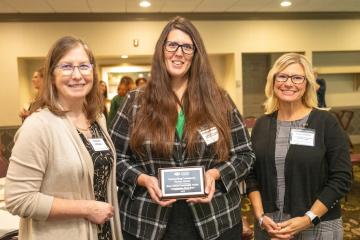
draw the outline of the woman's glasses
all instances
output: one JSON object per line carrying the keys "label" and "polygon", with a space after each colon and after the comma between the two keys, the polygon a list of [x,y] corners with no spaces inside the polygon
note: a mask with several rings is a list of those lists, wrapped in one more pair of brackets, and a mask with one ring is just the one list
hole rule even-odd
{"label": "woman's glasses", "polygon": [[195,48],[193,44],[180,44],[176,42],[168,41],[165,44],[165,50],[169,52],[176,52],[180,46],[182,51],[185,54],[192,55],[194,52]]}
{"label": "woman's glasses", "polygon": [[275,79],[278,82],[286,82],[290,77],[291,82],[295,84],[300,84],[304,82],[306,78],[305,76],[299,75],[289,75],[282,73],[278,73],[280,74],[276,74]]}
{"label": "woman's glasses", "polygon": [[65,64],[60,64],[56,66],[59,70],[60,69],[64,77],[65,76],[71,76],[73,73],[75,68],[78,68],[79,72],[84,76],[91,75],[93,70],[93,68],[92,64],[88,63],[84,63],[79,65]]}

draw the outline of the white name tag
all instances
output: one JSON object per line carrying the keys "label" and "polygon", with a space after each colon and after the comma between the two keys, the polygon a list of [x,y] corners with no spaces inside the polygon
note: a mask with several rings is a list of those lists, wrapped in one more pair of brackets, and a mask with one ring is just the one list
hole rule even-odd
{"label": "white name tag", "polygon": [[210,127],[212,128],[202,129],[198,130],[198,131],[206,143],[206,145],[209,145],[217,141],[218,141],[219,137],[218,131],[216,127]]}
{"label": "white name tag", "polygon": [[108,146],[107,146],[102,138],[91,138],[93,139],[89,139],[89,141],[92,146],[95,152],[96,151],[105,151],[109,150]]}
{"label": "white name tag", "polygon": [[291,128],[290,133],[290,144],[296,145],[311,146],[315,146],[315,130],[313,129],[295,128]]}

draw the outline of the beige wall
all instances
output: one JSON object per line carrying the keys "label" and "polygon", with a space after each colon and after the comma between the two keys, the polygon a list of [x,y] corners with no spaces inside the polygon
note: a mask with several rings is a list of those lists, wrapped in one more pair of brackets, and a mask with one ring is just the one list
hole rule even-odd
{"label": "beige wall", "polygon": [[[121,54],[138,55],[151,55],[156,41],[165,23],[164,22],[70,22],[68,23],[0,23],[0,74],[1,78],[0,99],[1,105],[0,126],[18,125],[20,121],[17,116],[25,98],[20,90],[20,86],[24,80],[24,74],[18,71],[18,58],[31,57],[43,57],[53,42],[62,35],[76,35],[86,40],[92,48],[96,56],[105,57],[113,57]],[[229,91],[237,105],[242,111],[242,65],[241,52],[271,52],[304,51],[310,58],[312,51],[360,50],[360,25],[360,20],[308,21],[304,20],[298,21],[200,21],[194,22],[198,28],[205,42],[208,52],[214,54],[230,54],[223,58],[234,68],[223,70],[228,74],[224,81],[225,88]],[[339,94],[337,101],[341,103],[346,103],[350,94],[352,99],[360,99],[360,91],[349,94]],[[131,45],[134,38],[140,39],[140,45],[137,49]],[[219,67],[223,64],[215,64]]]}

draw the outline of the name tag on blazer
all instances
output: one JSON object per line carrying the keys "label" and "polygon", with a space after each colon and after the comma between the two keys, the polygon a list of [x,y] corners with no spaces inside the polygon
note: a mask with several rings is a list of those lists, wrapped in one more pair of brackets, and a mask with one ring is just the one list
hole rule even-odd
{"label": "name tag on blazer", "polygon": [[93,139],[89,139],[89,141],[91,145],[95,152],[96,151],[105,151],[109,150],[108,146],[107,146],[102,138],[91,138]]}
{"label": "name tag on blazer", "polygon": [[219,135],[218,131],[216,127],[211,127],[209,128],[202,128],[198,130],[201,136],[204,140],[207,146],[219,140]]}
{"label": "name tag on blazer", "polygon": [[290,139],[289,137],[290,144],[296,145],[311,146],[315,146],[315,131],[314,129],[302,128],[291,128],[290,133]]}

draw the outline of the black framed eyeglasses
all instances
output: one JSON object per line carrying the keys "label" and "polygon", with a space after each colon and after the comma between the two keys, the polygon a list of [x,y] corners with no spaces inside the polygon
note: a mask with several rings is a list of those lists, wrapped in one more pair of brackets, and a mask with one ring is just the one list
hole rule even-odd
{"label": "black framed eyeglasses", "polygon": [[192,55],[194,53],[195,49],[194,45],[192,44],[180,44],[176,42],[168,41],[165,44],[165,50],[169,52],[176,52],[180,46],[182,51],[185,54]]}
{"label": "black framed eyeglasses", "polygon": [[73,73],[75,68],[78,68],[79,72],[83,75],[85,76],[87,75],[91,75],[93,70],[93,65],[89,63],[84,63],[79,65],[75,65],[69,64],[63,63],[65,64],[60,64],[56,66],[57,68],[61,70],[61,73],[65,76],[71,76]]}
{"label": "black framed eyeglasses", "polygon": [[302,75],[289,75],[282,73],[278,73],[277,75],[276,73],[275,80],[278,82],[286,82],[290,77],[291,82],[295,84],[299,84],[303,83],[306,79],[306,77]]}

